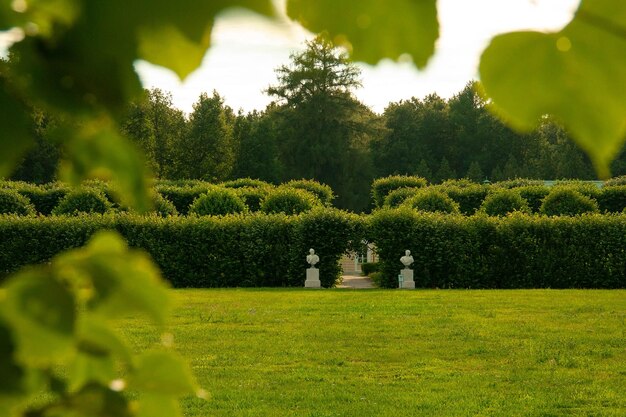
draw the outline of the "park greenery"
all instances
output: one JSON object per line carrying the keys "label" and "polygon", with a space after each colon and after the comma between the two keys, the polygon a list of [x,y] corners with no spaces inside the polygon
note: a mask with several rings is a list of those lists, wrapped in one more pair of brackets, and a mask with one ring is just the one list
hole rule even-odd
{"label": "park greenery", "polygon": [[[435,95],[390,103],[382,114],[374,114],[351,94],[360,86],[359,71],[342,51],[322,36],[308,42],[304,52],[293,55],[290,63],[277,69],[277,84],[268,88],[266,92],[277,99],[264,110],[248,113],[236,112],[226,105],[218,93],[200,95],[191,114],[187,116],[173,106],[171,94],[157,89],[145,91],[140,99],[128,103],[120,131],[142,150],[154,175],[162,180],[197,179],[214,182],[248,177],[276,183],[303,178],[313,178],[329,185],[337,194],[337,206],[355,211],[366,211],[368,202],[366,190],[374,178],[395,174],[422,176],[433,183],[464,177],[479,182],[484,180],[497,181],[521,177],[541,179],[560,178],[595,179],[597,175],[589,158],[571,139],[571,135],[552,118],[543,116],[537,119],[537,128],[527,133],[516,132],[491,113],[487,101],[479,94],[480,84],[473,81],[448,101]],[[11,179],[42,183],[55,180],[62,147],[51,138],[56,130],[54,116],[34,112],[31,130],[37,133],[37,144],[21,161]],[[626,174],[626,154],[620,153],[611,166],[616,175]]]}
{"label": "park greenery", "polygon": [[[361,191],[373,178],[395,173],[417,174],[437,180],[461,177],[511,178],[503,164],[521,167],[562,152],[542,152],[571,137],[586,151],[597,175],[605,178],[625,139],[624,64],[626,5],[616,0],[582,1],[573,21],[558,33],[518,33],[496,36],[480,60],[481,87],[470,86],[448,102],[434,96],[398,103],[396,115],[375,115],[350,94],[359,81],[344,53],[327,53],[340,44],[356,59],[372,62],[409,53],[421,69],[433,53],[438,34],[436,0],[379,2],[287,0],[287,14],[318,33],[326,29],[327,35],[310,42],[306,53],[292,56],[292,65],[278,68],[278,83],[267,90],[277,101],[263,112],[236,116],[217,94],[201,94],[192,114],[185,118],[173,108],[167,92],[143,91],[133,65],[137,58],[168,67],[184,78],[198,66],[211,41],[211,29],[216,15],[228,7],[241,6],[271,17],[275,15],[270,0],[178,1],[111,1],[66,0],[44,1],[6,0],[0,7],[0,30],[10,30],[16,40],[0,70],[0,176],[46,182],[57,165],[57,178],[74,187],[87,178],[112,180],[113,205],[145,214],[158,198],[150,188],[150,178],[222,181],[250,175],[273,183],[311,177],[333,186],[339,207],[362,211],[367,204]],[[4,215],[2,224],[31,229],[29,241],[21,231],[5,242],[33,249],[42,225],[66,223],[66,235],[48,235],[58,244],[76,241],[87,246],[47,257],[41,265],[20,270],[3,280],[0,296],[0,414],[30,416],[180,416],[177,398],[186,394],[204,398],[186,364],[172,349],[172,335],[164,330],[168,309],[167,283],[144,251],[129,248],[118,233],[99,230],[115,228],[124,215],[93,215],[73,217],[76,205],[102,203],[102,195],[79,194],[64,214],[34,218],[31,207],[13,193],[3,193],[2,200],[26,209],[26,216]],[[592,245],[602,234],[623,248],[622,216],[527,217],[518,214],[502,218],[476,217],[470,231],[501,223],[503,243],[508,238],[527,249],[528,259],[535,261],[543,256],[523,246],[563,227]],[[409,119],[441,123],[421,139],[399,136],[399,154],[465,122],[453,115],[456,99],[470,122],[477,119],[475,132],[499,131],[495,139],[507,161],[495,160],[493,151],[482,160],[461,158],[474,153],[478,136],[459,134],[452,148],[419,147],[420,157],[399,168],[397,154],[387,155],[385,141],[402,132],[389,122],[406,111]],[[283,219],[308,237],[322,234],[316,215],[340,224],[356,215],[320,207],[296,216],[277,214],[249,216],[245,219]],[[152,222],[166,229],[171,221],[181,223],[180,245],[198,221],[219,229],[229,221],[240,228],[234,217],[131,216],[126,224],[131,229]],[[402,208],[380,210],[379,225],[395,216],[406,225],[432,218],[446,230],[459,230],[463,238],[468,217],[422,213]],[[115,320],[128,313],[142,313],[155,324],[154,335],[142,340],[140,353],[121,336]],[[566,240],[557,240],[554,256],[570,255],[597,272],[575,285],[603,287],[603,279],[624,284]],[[575,175],[554,170],[553,177],[590,177],[586,160],[574,147],[564,166],[576,165]],[[31,187],[31,196],[41,196],[50,207],[56,196]],[[623,409],[610,387],[603,405]],[[547,258],[540,271],[569,270]],[[525,148],[523,139],[530,137],[529,155],[520,155],[506,146]],[[615,254],[606,265],[613,273],[623,270]],[[589,202],[575,193],[561,193],[581,205]],[[74,241],[72,233],[88,226],[93,230]],[[315,60],[318,52],[328,59],[321,72]],[[548,354],[546,363],[564,363],[561,356]],[[613,350],[605,348],[600,355],[622,360]],[[241,171],[247,169],[269,169],[267,176]],[[346,240],[341,236],[326,242],[336,248]],[[298,79],[299,72],[305,74],[309,72],[323,77]],[[523,172],[522,176],[545,177],[548,173]],[[570,381],[567,387],[580,386],[580,378]],[[507,126],[528,131],[520,136]],[[593,362],[584,360],[585,376]],[[539,167],[558,167],[558,160]],[[470,361],[459,355],[452,355],[467,365]],[[296,86],[316,87],[305,93]],[[305,154],[314,163],[302,165]],[[305,328],[324,329],[317,322]],[[142,321],[141,332],[150,328]],[[441,251],[433,259],[440,263]]]}

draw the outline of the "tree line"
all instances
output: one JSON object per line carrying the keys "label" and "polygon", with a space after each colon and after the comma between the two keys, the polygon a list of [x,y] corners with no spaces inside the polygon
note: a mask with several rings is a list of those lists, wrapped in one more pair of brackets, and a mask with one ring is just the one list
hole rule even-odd
{"label": "tree line", "polygon": [[[217,92],[201,94],[188,117],[173,105],[171,94],[158,89],[146,90],[142,98],[129,104],[122,126],[122,132],[141,148],[154,175],[162,179],[197,179],[216,181],[248,177],[276,183],[303,178],[313,179],[330,185],[338,196],[336,203],[339,207],[360,211],[368,208],[369,188],[373,178],[395,174],[419,175],[434,183],[453,178],[467,178],[477,181],[497,181],[514,178],[559,179],[566,178],[595,179],[595,173],[589,160],[557,122],[548,116],[542,118],[533,132],[523,135],[510,129],[488,110],[489,103],[481,97],[478,82],[469,82],[463,90],[448,100],[433,94],[389,104],[382,114],[376,114],[354,97],[353,91],[361,86],[359,68],[350,62],[345,53],[335,47],[322,35],[308,42],[305,51],[293,54],[290,62],[276,70],[277,82],[265,91],[275,100],[262,111],[234,112]],[[38,145],[26,156],[11,179],[39,182],[51,181],[63,152],[48,133],[54,125],[54,116],[34,111],[33,130]],[[626,154],[622,153],[613,164],[613,175],[626,174]]]}

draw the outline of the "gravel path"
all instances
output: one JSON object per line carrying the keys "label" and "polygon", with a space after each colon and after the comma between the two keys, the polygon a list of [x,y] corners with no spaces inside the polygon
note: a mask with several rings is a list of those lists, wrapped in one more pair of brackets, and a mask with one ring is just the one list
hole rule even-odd
{"label": "gravel path", "polygon": [[337,288],[365,289],[375,288],[372,281],[369,277],[344,275],[342,284],[338,285]]}

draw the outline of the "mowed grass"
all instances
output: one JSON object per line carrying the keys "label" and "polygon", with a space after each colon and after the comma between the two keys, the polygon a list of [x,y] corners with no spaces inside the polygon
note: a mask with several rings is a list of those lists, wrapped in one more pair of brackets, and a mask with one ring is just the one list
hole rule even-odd
{"label": "mowed grass", "polygon": [[[626,416],[626,291],[552,290],[478,291],[428,290],[332,290],[228,289],[224,290],[173,290],[176,306],[168,331],[174,335],[177,350],[188,359],[201,386],[212,395],[208,402],[193,397],[182,400],[185,416],[564,416]],[[160,335],[148,322],[133,317],[120,322],[120,329],[139,350],[158,342]]]}

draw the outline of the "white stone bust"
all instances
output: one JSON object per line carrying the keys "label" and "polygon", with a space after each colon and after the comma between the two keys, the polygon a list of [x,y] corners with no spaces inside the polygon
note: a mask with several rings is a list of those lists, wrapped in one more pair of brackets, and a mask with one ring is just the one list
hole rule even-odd
{"label": "white stone bust", "polygon": [[400,258],[401,263],[405,266],[405,269],[409,269],[409,267],[414,261],[413,256],[412,258],[410,250],[406,250],[405,253],[405,255]]}
{"label": "white stone bust", "polygon": [[307,255],[306,259],[307,263],[309,263],[311,267],[311,268],[315,268],[315,266],[319,261],[319,256],[315,254],[315,250],[311,248],[309,251],[309,255]]}

